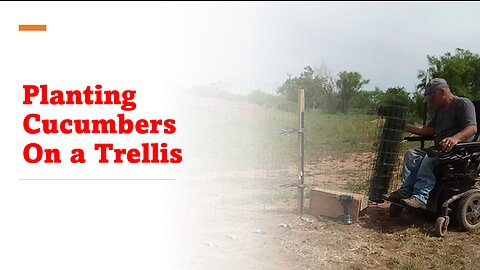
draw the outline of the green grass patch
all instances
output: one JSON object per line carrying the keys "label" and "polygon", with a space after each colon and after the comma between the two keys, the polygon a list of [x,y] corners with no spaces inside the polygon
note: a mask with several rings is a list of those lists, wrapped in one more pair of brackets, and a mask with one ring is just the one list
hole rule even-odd
{"label": "green grass patch", "polygon": [[319,111],[307,111],[305,115],[306,140],[307,154],[310,157],[315,158],[319,153],[323,153],[336,156],[340,156],[355,152],[364,152],[373,150],[377,129],[377,125],[373,121],[378,118],[372,115],[352,114],[326,114]]}
{"label": "green grass patch", "polygon": [[[189,140],[196,148],[194,152],[202,154],[197,158],[203,162],[210,162],[214,161],[216,165],[228,168],[250,167],[255,168],[276,167],[298,162],[299,156],[298,137],[296,132],[288,135],[282,135],[281,132],[286,128],[298,129],[298,112],[282,110],[274,106],[263,106],[254,104],[244,100],[229,100],[200,98],[196,105],[199,111],[205,110],[205,104],[213,104],[208,109],[208,115],[193,114],[190,119],[191,130],[185,132],[195,135]],[[306,110],[305,115],[305,161],[310,162],[328,156],[338,159],[344,159],[351,153],[375,151],[374,143],[377,137],[378,126],[375,121],[378,117],[374,115],[354,114],[332,114],[324,113],[318,110]]]}
{"label": "green grass patch", "polygon": [[360,193],[364,193],[368,192],[369,187],[369,183],[366,181],[362,181],[360,182],[349,182],[343,187],[347,190],[353,192]]}
{"label": "green grass patch", "polygon": [[[305,112],[305,161],[316,160],[322,157],[328,156],[332,156],[336,158],[345,158],[349,153],[374,151],[374,143],[376,139],[376,135],[377,125],[371,122],[377,118],[371,115],[341,114],[328,114],[318,111],[313,110]],[[265,109],[264,113],[259,115],[253,120],[252,127],[256,130],[257,138],[250,146],[258,151],[255,154],[260,162],[275,164],[289,163],[298,161],[299,154],[298,137],[296,132],[288,135],[280,135],[281,131],[287,128],[298,128],[298,114],[293,112],[280,111],[275,109]]]}

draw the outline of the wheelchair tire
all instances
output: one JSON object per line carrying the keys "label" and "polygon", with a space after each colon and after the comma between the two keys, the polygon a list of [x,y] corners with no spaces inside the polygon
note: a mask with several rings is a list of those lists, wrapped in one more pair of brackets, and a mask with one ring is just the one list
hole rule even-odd
{"label": "wheelchair tire", "polygon": [[397,218],[401,216],[403,209],[402,207],[395,204],[391,203],[389,209],[389,216],[392,218]]}
{"label": "wheelchair tire", "polygon": [[435,223],[434,228],[435,235],[439,237],[443,237],[446,235],[448,227],[448,223],[446,218],[444,217],[438,217]]}
{"label": "wheelchair tire", "polygon": [[459,201],[456,213],[456,217],[457,221],[462,228],[469,231],[472,231],[480,228],[480,192],[475,192],[463,198]]}

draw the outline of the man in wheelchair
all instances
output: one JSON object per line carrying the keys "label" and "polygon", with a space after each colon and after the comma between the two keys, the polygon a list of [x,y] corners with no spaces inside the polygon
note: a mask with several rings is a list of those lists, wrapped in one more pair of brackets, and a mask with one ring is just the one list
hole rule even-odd
{"label": "man in wheelchair", "polygon": [[477,131],[477,115],[480,116],[480,103],[471,101],[466,98],[456,96],[452,94],[446,81],[440,78],[435,78],[428,83],[425,89],[425,102],[429,102],[437,108],[429,124],[422,126],[406,125],[405,130],[422,137],[408,137],[413,141],[425,140],[429,138],[434,140],[434,147],[427,149],[411,149],[406,152],[401,175],[403,182],[400,188],[385,198],[392,203],[390,207],[390,213],[392,217],[400,215],[402,210],[400,205],[427,210],[439,216],[435,225],[435,231],[440,237],[445,234],[448,226],[451,204],[456,206],[456,217],[462,227],[471,230],[480,227],[480,189],[474,186],[480,174],[480,142],[477,142],[479,135]]}

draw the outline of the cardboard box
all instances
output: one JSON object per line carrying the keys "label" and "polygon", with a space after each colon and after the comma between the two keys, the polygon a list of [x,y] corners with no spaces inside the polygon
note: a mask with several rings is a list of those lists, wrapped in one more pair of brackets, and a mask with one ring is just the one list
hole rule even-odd
{"label": "cardboard box", "polygon": [[353,197],[353,199],[348,205],[349,212],[351,216],[353,222],[358,221],[360,211],[364,210],[368,205],[368,196],[363,194],[359,194],[350,192],[335,190],[318,188],[314,188],[311,190],[310,199],[309,214],[316,216],[324,216],[334,218],[344,215],[344,209],[342,203],[339,199],[339,195],[349,195]]}

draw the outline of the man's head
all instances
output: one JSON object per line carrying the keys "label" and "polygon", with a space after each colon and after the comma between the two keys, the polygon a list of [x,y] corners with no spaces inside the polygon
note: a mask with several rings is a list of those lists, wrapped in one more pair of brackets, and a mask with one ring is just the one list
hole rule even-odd
{"label": "man's head", "polygon": [[425,89],[425,102],[430,102],[435,105],[440,106],[442,106],[445,100],[444,100],[446,96],[448,97],[450,93],[451,93],[448,85],[445,79],[441,78],[435,78],[431,80],[430,80],[426,86]]}

